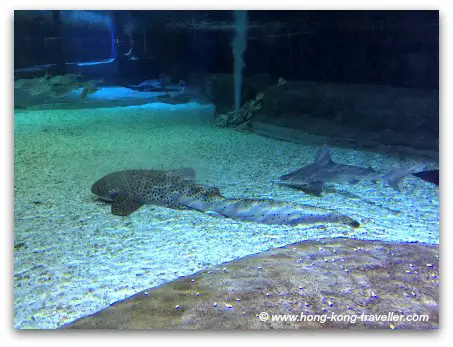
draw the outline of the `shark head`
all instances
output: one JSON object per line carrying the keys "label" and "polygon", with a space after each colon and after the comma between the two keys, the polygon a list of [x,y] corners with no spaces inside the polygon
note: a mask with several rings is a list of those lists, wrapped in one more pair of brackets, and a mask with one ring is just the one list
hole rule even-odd
{"label": "shark head", "polygon": [[93,184],[91,188],[91,192],[98,197],[104,200],[108,201],[112,201],[121,191],[121,186],[114,183],[119,181],[115,174],[111,174],[106,176],[105,176],[98,180]]}

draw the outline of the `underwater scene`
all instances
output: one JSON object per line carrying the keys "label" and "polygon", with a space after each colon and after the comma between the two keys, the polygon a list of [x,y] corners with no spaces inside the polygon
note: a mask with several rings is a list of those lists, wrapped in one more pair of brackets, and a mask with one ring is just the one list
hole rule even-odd
{"label": "underwater scene", "polygon": [[14,329],[240,329],[244,330],[341,328],[348,329],[439,329],[439,11],[290,11],[224,10],[120,11],[23,10],[14,12]]}

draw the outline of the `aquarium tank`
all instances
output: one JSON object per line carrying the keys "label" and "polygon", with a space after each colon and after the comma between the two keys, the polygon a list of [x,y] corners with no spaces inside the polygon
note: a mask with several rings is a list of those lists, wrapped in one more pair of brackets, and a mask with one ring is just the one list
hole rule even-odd
{"label": "aquarium tank", "polygon": [[239,329],[243,330],[292,329],[439,329],[439,11],[234,10],[19,10],[14,13],[14,329]]}

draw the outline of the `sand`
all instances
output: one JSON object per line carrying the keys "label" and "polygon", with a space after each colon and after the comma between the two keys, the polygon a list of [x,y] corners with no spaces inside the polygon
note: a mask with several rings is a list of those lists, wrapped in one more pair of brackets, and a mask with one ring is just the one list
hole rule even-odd
{"label": "sand", "polygon": [[[296,242],[321,238],[349,237],[354,239],[439,244],[439,188],[414,177],[405,178],[399,193],[381,183],[362,182],[356,185],[332,185],[321,199],[269,182],[284,173],[311,162],[317,150],[317,146],[284,142],[256,135],[216,128],[213,124],[213,106],[193,104],[184,105],[151,104],[138,106],[92,109],[15,111],[15,181],[14,326],[21,329],[56,328],[97,311],[139,292],[222,263]],[[146,205],[128,218],[111,216],[110,206],[96,200],[90,192],[91,184],[105,174],[115,170],[130,168],[175,168],[189,165],[196,168],[199,182],[216,186],[228,197],[262,197],[292,201],[336,210],[357,220],[363,225],[356,230],[343,226],[325,225],[292,227],[263,225],[216,218],[195,211],[178,211]],[[332,148],[332,155],[335,161],[362,166],[370,166],[383,171],[408,163],[415,163],[417,159],[401,161],[376,153]],[[425,162],[427,167],[437,167],[435,162]]]}

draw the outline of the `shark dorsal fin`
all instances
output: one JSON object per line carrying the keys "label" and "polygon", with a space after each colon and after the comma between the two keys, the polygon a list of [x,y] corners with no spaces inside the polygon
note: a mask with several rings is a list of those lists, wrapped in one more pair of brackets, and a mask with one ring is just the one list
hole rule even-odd
{"label": "shark dorsal fin", "polygon": [[324,144],[318,151],[315,159],[315,163],[320,164],[326,164],[332,162],[330,154],[329,146],[328,148],[327,144]]}
{"label": "shark dorsal fin", "polygon": [[188,180],[192,181],[195,180],[195,175],[196,177],[195,170],[192,168],[188,167],[184,167],[178,170],[178,175],[182,177],[184,180]]}
{"label": "shark dorsal fin", "polygon": [[179,169],[168,170],[169,173],[176,175],[188,181],[194,181],[196,176],[195,171],[193,168],[187,167],[183,167]]}

